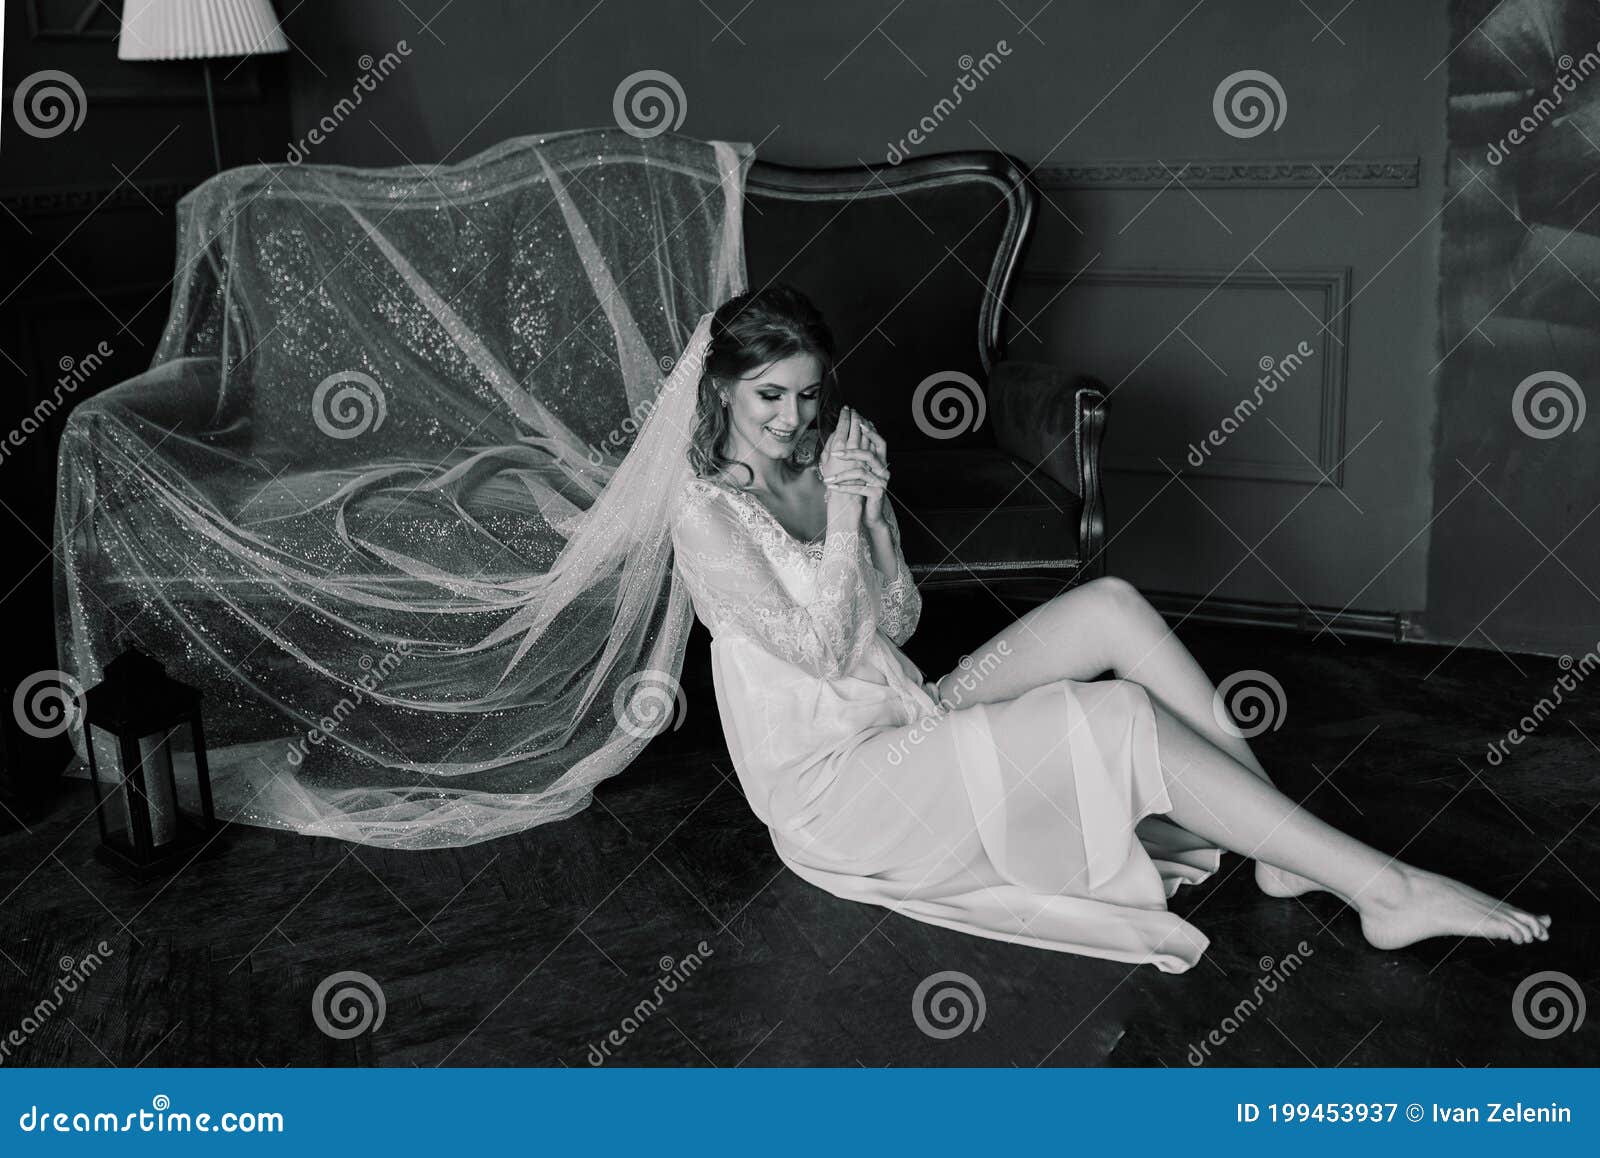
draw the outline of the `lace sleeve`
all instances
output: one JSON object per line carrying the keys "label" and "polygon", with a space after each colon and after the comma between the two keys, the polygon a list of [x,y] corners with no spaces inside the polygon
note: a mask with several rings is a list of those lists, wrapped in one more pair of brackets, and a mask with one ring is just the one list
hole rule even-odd
{"label": "lace sleeve", "polygon": [[894,548],[895,572],[880,584],[878,616],[880,629],[898,646],[910,638],[919,623],[922,606],[921,596],[902,551],[899,525],[891,502],[886,495],[883,506],[884,515],[889,527]]}
{"label": "lace sleeve", "polygon": [[863,571],[864,540],[859,530],[829,533],[818,569],[816,599],[805,605],[790,597],[754,534],[731,500],[713,487],[690,484],[675,512],[672,531],[675,561],[714,636],[731,629],[746,633],[778,656],[816,676],[832,680],[854,668],[878,631],[877,606]]}

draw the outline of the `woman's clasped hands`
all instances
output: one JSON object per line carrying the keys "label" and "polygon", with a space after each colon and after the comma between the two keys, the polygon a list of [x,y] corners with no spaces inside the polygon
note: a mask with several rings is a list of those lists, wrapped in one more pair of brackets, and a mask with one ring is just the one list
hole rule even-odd
{"label": "woman's clasped hands", "polygon": [[883,500],[890,477],[886,459],[887,445],[873,424],[847,405],[841,409],[838,423],[823,449],[819,462],[819,472],[831,496],[835,494],[860,496],[862,522],[869,527],[884,524]]}

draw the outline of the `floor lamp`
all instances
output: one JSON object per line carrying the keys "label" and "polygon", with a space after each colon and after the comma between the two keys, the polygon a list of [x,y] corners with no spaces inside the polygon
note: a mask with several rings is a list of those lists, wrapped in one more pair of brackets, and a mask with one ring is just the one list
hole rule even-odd
{"label": "floor lamp", "polygon": [[288,47],[270,0],[125,0],[118,40],[118,60],[203,60],[214,162],[219,173],[222,167],[211,68],[211,59],[288,51]]}

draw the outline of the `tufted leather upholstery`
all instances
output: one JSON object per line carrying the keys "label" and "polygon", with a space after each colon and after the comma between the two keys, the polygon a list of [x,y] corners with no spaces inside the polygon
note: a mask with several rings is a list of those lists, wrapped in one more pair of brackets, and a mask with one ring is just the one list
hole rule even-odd
{"label": "tufted leather upholstery", "polygon": [[[1003,362],[1004,307],[1032,225],[1036,195],[1016,161],[999,152],[964,152],[872,166],[806,170],[757,160],[748,175],[744,229],[748,280],[753,289],[777,280],[795,284],[818,304],[835,334],[844,399],[868,416],[888,440],[894,477],[891,487],[908,561],[921,578],[960,585],[1028,575],[1070,583],[1100,571],[1101,510],[1097,454],[1104,393],[1092,379],[1076,379],[1055,366]],[[911,402],[918,386],[932,375],[965,376],[982,396],[972,398],[969,418],[952,437],[925,413],[920,422]]]}

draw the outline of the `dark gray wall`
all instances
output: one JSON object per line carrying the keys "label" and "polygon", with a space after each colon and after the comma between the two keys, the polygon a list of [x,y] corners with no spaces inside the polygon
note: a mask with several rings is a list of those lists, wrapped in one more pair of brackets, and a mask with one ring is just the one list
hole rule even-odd
{"label": "dark gray wall", "polygon": [[[1520,587],[1505,560],[1537,562],[1519,518],[1552,544],[1588,506],[1574,489],[1594,478],[1574,439],[1530,481],[1517,483],[1534,448],[1503,420],[1508,399],[1502,373],[1477,384],[1469,349],[1440,366],[1438,249],[1445,192],[1445,111],[1452,34],[1447,0],[1351,7],[1325,27],[1304,6],[1259,0],[1207,5],[1161,0],[1104,5],[1058,0],[1024,28],[1035,6],[963,3],[756,5],[571,0],[392,4],[384,0],[296,6],[286,28],[310,59],[291,57],[293,138],[332,115],[331,130],[307,160],[374,165],[457,161],[514,134],[613,123],[612,98],[621,79],[644,68],[669,72],[685,90],[685,134],[755,142],[762,157],[807,165],[879,161],[956,85],[965,57],[1008,48],[1003,61],[914,152],[1000,146],[1039,170],[1048,192],[1028,268],[1061,272],[1085,267],[1154,271],[1147,302],[1104,280],[1067,287],[1034,318],[1047,346],[1118,294],[1114,317],[1136,312],[1162,339],[1160,376],[1115,346],[1116,326],[1071,336],[1073,360],[1117,382],[1111,450],[1169,460],[1216,424],[1258,355],[1293,348],[1298,318],[1333,347],[1323,286],[1346,270],[1348,342],[1338,368],[1339,406],[1330,412],[1321,395],[1284,396],[1277,442],[1257,418],[1250,436],[1269,449],[1240,456],[1281,474],[1321,445],[1345,463],[1342,481],[1262,480],[1243,468],[1223,477],[1118,469],[1108,481],[1113,513],[1112,567],[1149,589],[1406,616],[1414,637],[1490,647],[1478,624],[1486,615],[1494,646],[1565,652],[1595,639],[1593,536],[1561,564],[1549,559]],[[1123,189],[1096,188],[1109,158],[1159,163],[1189,159],[1409,161],[1413,183],[1299,187],[1292,172],[1245,174],[1210,187],[1145,180]],[[1219,131],[1210,100],[1220,78],[1247,67],[1270,71],[1286,88],[1289,113],[1281,130],[1242,140]],[[365,68],[359,57],[397,51],[402,63],[348,115],[334,112]],[[1257,285],[1282,270],[1307,276],[1265,312]],[[1171,330],[1204,298],[1209,333]],[[1488,469],[1464,496],[1461,460]],[[1157,455],[1147,437],[1154,428],[1173,453]],[[1205,382],[1210,356],[1225,383]]]}
{"label": "dark gray wall", "polygon": [[[175,201],[215,171],[202,70],[196,62],[123,62],[116,60],[117,6],[5,4],[3,81],[0,103],[0,426],[0,438],[21,430],[42,404],[51,407],[39,427],[0,461],[0,519],[6,523],[6,550],[0,562],[0,605],[9,627],[0,684],[9,688],[28,674],[58,667],[54,626],[50,613],[56,456],[60,432],[72,404],[147,369],[166,320],[175,255]],[[288,99],[281,86],[286,71],[269,58],[221,62],[214,76],[224,167],[272,155],[289,130]],[[14,114],[13,95],[31,76],[65,71],[81,89],[84,100],[70,99],[76,129],[39,137],[23,131]],[[36,766],[65,762],[67,743],[60,738],[43,745],[54,751]],[[64,104],[51,102],[44,127],[51,129]]]}

